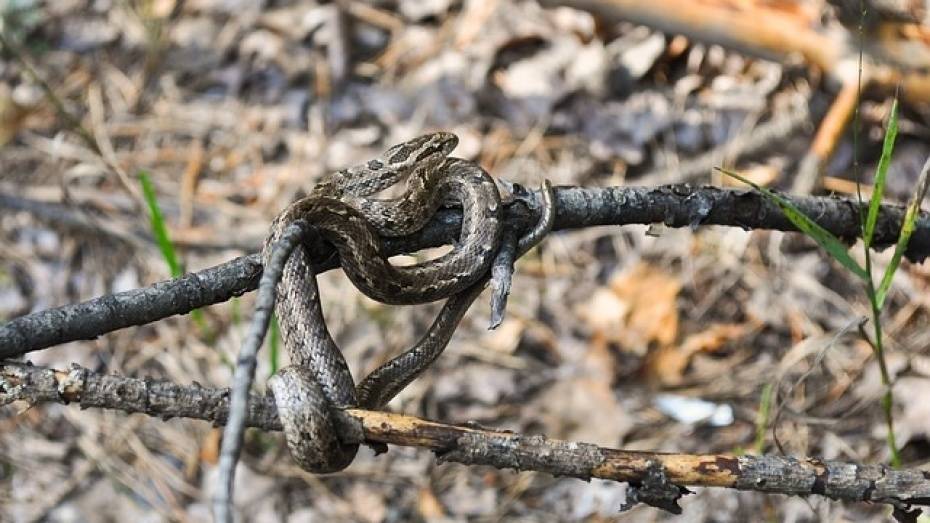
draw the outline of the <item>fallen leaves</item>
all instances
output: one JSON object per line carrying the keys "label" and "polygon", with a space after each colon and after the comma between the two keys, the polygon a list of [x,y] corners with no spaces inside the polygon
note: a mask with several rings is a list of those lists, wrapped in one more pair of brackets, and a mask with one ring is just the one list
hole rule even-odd
{"label": "fallen leaves", "polygon": [[643,262],[617,276],[605,287],[597,290],[589,303],[582,307],[581,316],[592,330],[591,343],[595,346],[615,344],[623,350],[642,356],[647,353],[651,344],[663,346],[671,344],[678,335],[679,317],[675,301],[681,288],[679,281],[663,271],[655,269]]}
{"label": "fallen leaves", "polygon": [[680,344],[671,344],[660,347],[649,356],[647,363],[648,375],[657,379],[662,386],[673,386],[682,384],[684,380],[684,374],[693,357],[701,353],[714,353],[730,342],[741,338],[746,335],[749,329],[747,325],[737,324],[716,324],[710,326],[704,331],[687,336]]}
{"label": "fallen leaves", "polygon": [[690,362],[696,354],[717,352],[728,343],[747,335],[748,324],[712,324],[702,331],[681,338],[678,300],[682,285],[678,277],[647,263],[641,262],[614,277],[607,285],[595,291],[590,301],[582,306],[579,314],[591,331],[589,340],[593,350],[601,350],[612,346],[624,352],[628,352],[644,359],[644,368],[648,379],[662,386],[680,385]]}

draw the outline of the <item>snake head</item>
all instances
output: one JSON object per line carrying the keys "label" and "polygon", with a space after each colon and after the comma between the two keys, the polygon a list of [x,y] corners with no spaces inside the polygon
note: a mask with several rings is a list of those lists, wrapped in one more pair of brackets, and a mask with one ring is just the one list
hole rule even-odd
{"label": "snake head", "polygon": [[397,169],[402,167],[411,166],[429,159],[440,161],[452,152],[457,145],[458,139],[455,134],[447,132],[434,132],[417,137],[389,148],[383,155],[389,165]]}

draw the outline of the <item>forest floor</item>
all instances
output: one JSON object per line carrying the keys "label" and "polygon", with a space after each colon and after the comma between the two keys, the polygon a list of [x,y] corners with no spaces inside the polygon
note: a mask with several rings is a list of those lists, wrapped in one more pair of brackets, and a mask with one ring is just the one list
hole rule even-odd
{"label": "forest floor", "polygon": [[[18,50],[0,60],[0,193],[59,204],[102,225],[97,234],[19,212],[0,212],[0,320],[170,278],[167,265],[152,241],[138,173],[148,172],[187,272],[259,250],[272,217],[326,173],[369,159],[393,144],[432,130],[451,130],[461,139],[454,155],[476,161],[495,177],[537,188],[545,178],[560,186],[654,185],[681,182],[733,185],[696,161],[703,154],[768,186],[787,189],[839,86],[807,67],[768,61],[629,23],[607,23],[584,11],[527,1],[253,2],[238,0],[6,2],[3,37]],[[672,228],[630,225],[554,233],[518,263],[507,318],[490,332],[487,293],[472,307],[442,358],[389,405],[395,411],[453,423],[465,422],[617,448],[694,453],[781,453],[865,463],[888,463],[878,365],[856,328],[870,308],[861,283],[802,235],[724,227]],[[364,448],[348,470],[315,478],[292,463],[280,435],[250,430],[237,480],[237,503],[246,521],[881,521],[888,508],[707,488],[682,498],[683,517],[642,506],[621,514],[626,485],[439,463],[429,451],[395,447],[381,457]],[[205,422],[49,405],[0,409],[0,521],[208,521],[220,431]],[[177,317],[28,355],[35,365],[65,368],[73,362],[101,372],[226,387],[255,302],[254,293],[202,310],[202,318]],[[888,339],[887,361],[896,379],[894,417],[905,466],[920,467],[930,456],[930,268],[905,262],[892,287],[884,323]],[[327,323],[357,377],[416,342],[440,306],[385,306],[362,296],[338,270],[319,277]],[[835,189],[852,180],[857,156],[867,185],[878,159],[892,92],[865,92],[861,101],[858,133],[844,132],[823,171]],[[930,149],[927,105],[903,103],[898,144],[889,175],[888,202],[904,202]],[[727,146],[773,125],[783,130],[763,147],[734,159]],[[257,391],[285,358],[274,362],[266,346],[258,359]],[[827,4],[803,2],[826,28],[839,27]],[[774,391],[771,415],[757,428],[766,389]],[[873,258],[881,269],[891,256],[889,249]]]}

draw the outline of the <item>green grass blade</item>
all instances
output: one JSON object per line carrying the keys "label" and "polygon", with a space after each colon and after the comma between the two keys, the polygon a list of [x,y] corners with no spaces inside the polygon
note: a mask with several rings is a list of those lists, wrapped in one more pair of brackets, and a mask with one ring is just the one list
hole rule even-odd
{"label": "green grass blade", "polygon": [[[175,278],[182,276],[184,272],[183,267],[180,262],[173,244],[170,239],[163,215],[159,206],[153,185],[147,172],[140,170],[139,175],[144,199],[148,207],[152,232],[163,258],[168,266],[171,276]],[[191,318],[201,334],[208,338],[212,338],[213,334],[208,326],[204,314],[200,309],[191,311]]]}
{"label": "green grass blade", "polygon": [[861,279],[868,280],[868,274],[849,254],[848,247],[832,234],[804,214],[787,200],[781,196],[746,179],[738,174],[718,167],[719,171],[752,187],[774,202],[791,222],[802,232],[814,240],[822,247],[838,262]]}
{"label": "green grass blade", "polygon": [[772,383],[767,383],[763,388],[760,399],[759,408],[756,419],[756,435],[754,445],[755,454],[762,455],[765,447],[765,434],[770,420],[771,410],[774,398],[773,392],[774,388]]}
{"label": "green grass blade", "polygon": [[881,156],[876,171],[873,190],[869,206],[867,218],[864,229],[863,238],[866,248],[871,247],[873,237],[886,183],[886,178],[891,159],[898,130],[898,101],[896,97],[893,102],[887,130],[885,136]]}
{"label": "green grass blade", "polygon": [[280,348],[280,329],[275,315],[273,313],[269,328],[269,355],[270,371],[269,376],[273,375],[279,370]]}
{"label": "green grass blade", "polygon": [[880,311],[883,306],[894,275],[898,268],[902,257],[907,248],[911,236],[916,228],[916,223],[920,213],[920,205],[926,195],[930,181],[930,158],[928,158],[923,167],[918,180],[915,192],[913,193],[906,209],[899,236],[892,258],[884,273],[880,284],[876,292],[877,307]]}
{"label": "green grass blade", "polygon": [[179,261],[175,250],[169,236],[162,212],[158,204],[154,188],[147,172],[140,170],[139,175],[142,187],[144,198],[148,207],[152,232],[154,236],[159,249],[169,268],[170,273],[172,277],[177,278],[183,274],[183,270]]}

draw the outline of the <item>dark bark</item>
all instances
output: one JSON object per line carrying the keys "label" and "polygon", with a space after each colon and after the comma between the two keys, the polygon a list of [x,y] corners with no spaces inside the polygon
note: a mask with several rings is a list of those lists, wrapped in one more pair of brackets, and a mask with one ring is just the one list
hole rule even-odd
{"label": "dark bark", "polygon": [[[148,287],[101,297],[30,314],[0,325],[0,359],[14,357],[54,345],[76,340],[91,339],[110,331],[151,322],[229,299],[256,288],[261,272],[260,258],[255,253],[173,280],[157,283]],[[796,230],[776,205],[755,191],[673,185],[653,188],[633,187],[585,188],[556,187],[556,230],[576,229],[590,226],[663,223],[671,227],[710,225],[735,226],[747,229]],[[859,236],[860,204],[848,199],[829,197],[786,197],[795,205],[827,230],[849,242]],[[392,255],[445,244],[457,237],[461,220],[460,210],[449,209],[439,212],[427,226],[416,235],[385,241],[385,253]],[[881,209],[873,243],[880,248],[895,244],[904,212],[903,207],[886,205]],[[930,215],[922,213],[905,255],[911,262],[922,262],[930,253]],[[517,230],[525,230],[538,220],[537,212],[521,204],[507,206],[506,221]],[[332,248],[322,242],[311,246],[310,251],[319,254],[316,271],[325,271],[338,266]]]}

